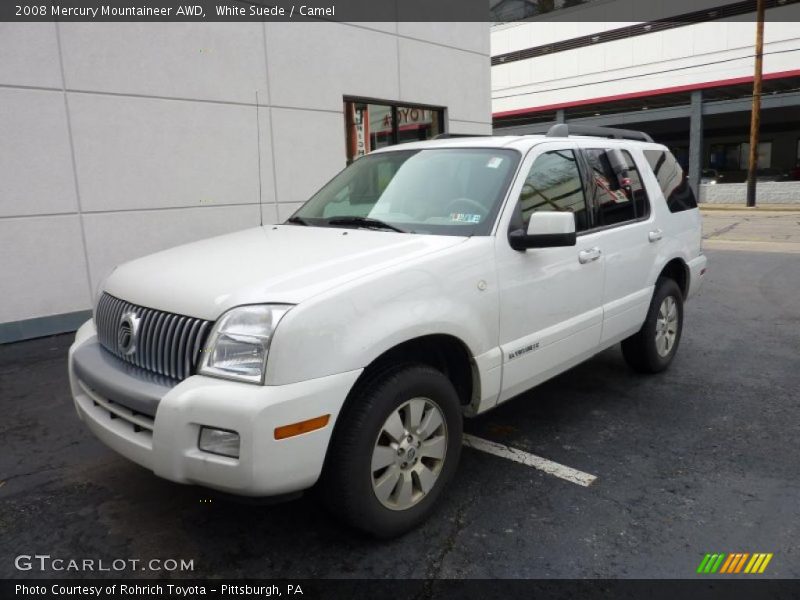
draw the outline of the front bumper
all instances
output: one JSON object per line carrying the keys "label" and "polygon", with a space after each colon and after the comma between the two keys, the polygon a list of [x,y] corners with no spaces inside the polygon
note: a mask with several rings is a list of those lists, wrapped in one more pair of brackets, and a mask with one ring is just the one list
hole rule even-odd
{"label": "front bumper", "polygon": [[[171,387],[160,380],[144,380],[146,385],[140,388],[135,374],[122,362],[99,349],[109,360],[99,359],[94,363],[86,359],[97,340],[93,322],[88,320],[79,330],[69,353],[70,385],[78,414],[100,440],[123,456],[151,470],[157,475],[176,482],[199,485],[239,495],[266,496],[285,494],[308,488],[319,478],[334,424],[349,391],[360,374],[358,370],[282,386],[262,386],[194,375]],[[198,448],[199,431],[202,425],[238,432],[240,436],[240,457],[231,458],[202,451]],[[274,438],[274,428],[326,415],[331,415],[327,427],[282,440]],[[75,353],[80,350],[80,364],[76,366]],[[129,398],[122,398],[126,389],[130,390]]]}

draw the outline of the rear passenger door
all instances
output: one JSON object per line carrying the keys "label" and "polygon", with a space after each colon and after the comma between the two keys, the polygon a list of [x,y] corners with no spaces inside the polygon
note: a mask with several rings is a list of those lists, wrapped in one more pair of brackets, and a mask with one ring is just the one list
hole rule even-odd
{"label": "rear passenger door", "polygon": [[608,146],[598,145],[584,147],[583,152],[590,178],[591,209],[593,226],[598,235],[597,242],[603,253],[605,264],[602,302],[603,310],[603,325],[600,344],[607,346],[637,331],[645,319],[653,289],[648,282],[657,251],[658,232],[655,226],[649,199],[641,175],[641,170],[634,158],[635,150],[620,145]]}

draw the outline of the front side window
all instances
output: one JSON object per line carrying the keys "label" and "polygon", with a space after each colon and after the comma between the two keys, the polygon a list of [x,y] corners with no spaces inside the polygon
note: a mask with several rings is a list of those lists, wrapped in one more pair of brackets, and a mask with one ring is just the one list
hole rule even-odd
{"label": "front side window", "polygon": [[521,191],[519,201],[523,229],[527,229],[532,213],[542,211],[567,211],[575,213],[576,231],[582,231],[588,229],[586,202],[581,178],[575,154],[572,150],[558,150],[545,153],[536,158],[526,178]]}
{"label": "front side window", "polygon": [[593,196],[594,225],[601,227],[623,223],[649,216],[649,201],[638,170],[629,152],[617,149],[589,149],[584,152],[590,169],[594,189]]}
{"label": "front side window", "polygon": [[486,148],[482,149],[433,149],[385,152],[362,157],[341,172],[318,192],[290,218],[289,222],[318,226],[359,226],[380,229],[399,229],[406,232],[466,236],[488,234],[519,160],[519,152],[505,149]]}

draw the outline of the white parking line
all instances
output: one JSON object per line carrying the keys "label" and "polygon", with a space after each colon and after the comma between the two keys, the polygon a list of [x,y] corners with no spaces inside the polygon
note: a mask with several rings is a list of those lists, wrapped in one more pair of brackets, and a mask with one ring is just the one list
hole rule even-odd
{"label": "white parking line", "polygon": [[465,446],[532,467],[570,482],[586,487],[592,484],[598,477],[569,467],[506,445],[490,441],[464,433],[463,440]]}

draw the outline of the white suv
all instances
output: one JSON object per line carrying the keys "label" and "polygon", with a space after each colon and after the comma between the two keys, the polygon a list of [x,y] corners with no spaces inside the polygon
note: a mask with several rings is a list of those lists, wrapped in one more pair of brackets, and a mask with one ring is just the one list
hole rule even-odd
{"label": "white suv", "polygon": [[78,414],[103,443],[162,477],[246,496],[287,496],[318,484],[330,509],[353,525],[380,537],[400,534],[428,517],[456,469],[461,449],[462,417],[482,413],[619,342],[630,365],[639,372],[658,372],[670,365],[680,342],[684,301],[699,289],[705,270],[699,211],[681,168],[667,149],[640,133],[621,130],[574,131],[558,124],[545,136],[446,138],[382,149],[357,160],[330,181],[284,224],[259,227],[167,250],[118,267],[103,283],[92,320],[81,326],[69,354],[70,381]]}

